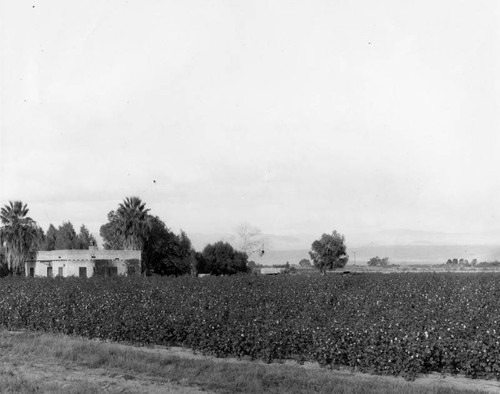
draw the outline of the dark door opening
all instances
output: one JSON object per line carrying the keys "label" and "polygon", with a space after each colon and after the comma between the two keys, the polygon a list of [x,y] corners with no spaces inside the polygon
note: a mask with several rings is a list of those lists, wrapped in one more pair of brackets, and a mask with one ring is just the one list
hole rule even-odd
{"label": "dark door opening", "polygon": [[87,268],[85,267],[79,267],[79,277],[82,278],[86,278],[87,276]]}
{"label": "dark door opening", "polygon": [[117,274],[117,267],[109,267],[105,270],[107,271],[107,276],[109,277],[116,276]]}
{"label": "dark door opening", "polygon": [[53,268],[51,267],[47,267],[47,277],[52,277],[53,275]]}
{"label": "dark door opening", "polygon": [[29,270],[29,275],[30,277],[34,277],[34,267],[30,267]]}

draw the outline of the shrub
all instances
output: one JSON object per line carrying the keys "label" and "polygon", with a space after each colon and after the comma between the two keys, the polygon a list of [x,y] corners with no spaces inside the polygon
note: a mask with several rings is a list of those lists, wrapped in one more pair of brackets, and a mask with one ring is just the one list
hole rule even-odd
{"label": "shrub", "polygon": [[388,257],[380,258],[377,256],[372,258],[367,262],[368,267],[369,266],[379,266],[384,267],[388,265],[389,259]]}

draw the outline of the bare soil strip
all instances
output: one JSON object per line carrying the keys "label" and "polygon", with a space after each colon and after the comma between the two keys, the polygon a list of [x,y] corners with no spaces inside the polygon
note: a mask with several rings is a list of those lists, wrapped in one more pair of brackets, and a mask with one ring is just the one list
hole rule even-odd
{"label": "bare soil strip", "polygon": [[[411,382],[406,381],[403,377],[383,376],[351,371],[346,368],[341,368],[337,370],[331,370],[332,375],[359,380],[375,380],[402,383],[427,387],[446,387],[456,389],[478,390],[490,393],[500,393],[500,381],[480,379],[471,379],[461,375],[444,375],[437,373],[428,374],[417,378]],[[134,348],[145,352],[190,359],[209,360],[216,362],[235,363],[256,363],[266,365],[280,365],[305,368],[305,369],[324,370],[318,363],[308,362],[301,364],[292,360],[286,360],[269,364],[262,361],[254,361],[242,360],[235,358],[218,358],[211,356],[206,356],[195,352],[190,349],[179,347],[164,347],[160,346],[146,347],[138,347],[130,345],[116,344],[123,348]]]}
{"label": "bare soil strip", "polygon": [[70,364],[65,366],[55,362],[47,362],[41,363],[38,359],[36,363],[28,362],[12,367],[11,368],[12,372],[21,375],[28,380],[35,382],[42,392],[50,393],[56,390],[63,392],[71,392],[73,387],[85,385],[94,388],[103,393],[136,393],[145,394],[149,393],[154,394],[167,393],[190,394],[206,394],[210,392],[200,390],[194,387],[185,386],[173,383],[161,378],[155,378],[142,374],[127,374],[122,371],[99,368],[89,368]]}
{"label": "bare soil strip", "polygon": [[[351,371],[347,369],[331,370],[320,367],[317,363],[307,362],[301,365],[294,361],[288,360],[269,364],[259,361],[242,360],[233,358],[219,358],[203,355],[186,348],[154,346],[146,347],[57,335],[23,332],[10,332],[2,331],[0,335],[0,380],[16,379],[27,386],[34,386],[37,390],[18,390],[9,388],[4,392],[0,381],[0,392],[76,394],[99,393],[169,393],[190,394],[211,393],[206,389],[220,391],[211,383],[207,387],[197,386],[197,378],[169,380],[172,376],[164,373],[166,365],[174,366],[183,360],[199,360],[204,365],[194,366],[196,375],[196,368],[207,368],[211,371],[221,370],[210,365],[223,367],[224,363],[228,365],[241,366],[236,372],[251,370],[253,366],[263,366],[277,376],[288,376],[297,375],[298,368],[312,371],[319,377],[327,375],[341,380],[352,386],[366,381],[368,388],[372,382],[384,387],[414,387],[418,393],[430,392],[437,387],[455,391],[464,390],[492,393],[500,393],[500,382],[492,380],[470,379],[460,376],[433,374],[420,377],[411,383],[399,377],[373,375]],[[93,357],[85,356],[86,362],[78,361],[78,354],[92,348],[93,343],[95,351],[104,355],[106,360],[101,365],[97,354],[94,364]],[[136,363],[150,358],[160,365],[160,376]],[[122,369],[118,364],[111,364],[115,353],[126,357],[127,367]],[[58,351],[64,352],[63,356],[58,356]],[[168,361],[163,368],[162,360]],[[286,370],[286,375],[279,374]],[[221,392],[229,392],[223,388]]]}

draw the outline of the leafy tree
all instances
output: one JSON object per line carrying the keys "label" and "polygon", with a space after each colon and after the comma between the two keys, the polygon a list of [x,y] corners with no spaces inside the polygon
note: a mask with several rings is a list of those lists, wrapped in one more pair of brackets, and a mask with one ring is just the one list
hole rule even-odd
{"label": "leafy tree", "polygon": [[143,261],[147,274],[172,275],[180,275],[189,274],[194,266],[194,252],[191,245],[191,241],[183,231],[179,236],[169,230],[163,221],[157,217],[149,216],[149,232],[143,250]]}
{"label": "leafy tree", "polygon": [[123,248],[127,250],[142,250],[145,242],[149,233],[149,223],[148,216],[149,209],[145,208],[146,203],[143,203],[139,197],[131,196],[133,197],[126,197],[122,203],[120,203],[116,213],[117,221],[117,225],[116,229],[123,244]]}
{"label": "leafy tree", "polygon": [[220,241],[213,244],[210,244],[205,247],[201,255],[197,255],[197,271],[200,273],[209,273],[215,275],[229,275],[248,272],[248,268],[247,263],[248,257],[246,253],[234,249],[229,243]]}
{"label": "leafy tree", "polygon": [[313,242],[309,254],[314,264],[320,271],[322,275],[326,275],[327,269],[341,268],[345,266],[348,260],[348,256],[346,253],[346,248],[344,235],[341,234],[334,230],[331,235],[324,233],[320,239]]}
{"label": "leafy tree", "polygon": [[190,274],[188,273],[194,274],[195,270],[195,266],[194,251],[190,241],[185,232],[181,231],[181,235],[175,235],[174,241],[171,246],[171,247],[166,256],[162,261],[163,267],[164,265],[165,274],[178,276],[179,275]]}
{"label": "leafy tree", "polygon": [[4,249],[0,243],[0,277],[4,277],[8,275],[9,273],[7,261]]}
{"label": "leafy tree", "polygon": [[89,232],[89,231],[84,224],[80,228],[79,234],[77,236],[77,243],[78,249],[88,249],[90,245],[96,245],[96,241],[94,236]]}
{"label": "leafy tree", "polygon": [[284,274],[296,274],[297,272],[297,270],[295,266],[288,266],[286,269],[285,267]]}
{"label": "leafy tree", "polygon": [[104,241],[103,248],[109,250],[119,250],[123,249],[123,242],[118,229],[119,224],[118,217],[115,211],[110,211],[107,216],[108,222],[100,227],[100,234]]}
{"label": "leafy tree", "polygon": [[257,267],[257,265],[255,261],[252,260],[247,263],[247,265],[248,269],[252,271],[256,269]]}
{"label": "leafy tree", "polygon": [[388,257],[381,258],[377,256],[376,257],[372,257],[367,263],[368,266],[379,266],[384,267],[388,265],[389,259]]}
{"label": "leafy tree", "polygon": [[39,226],[35,224],[35,233],[36,231],[35,244],[36,244],[35,249],[37,251],[42,249],[45,243],[45,234],[42,228]]}
{"label": "leafy tree", "polygon": [[[146,211],[144,215],[136,215],[143,218],[145,222],[143,226],[135,226],[143,231],[140,236],[142,245],[142,256],[143,270],[149,275],[153,274],[164,275],[180,275],[187,274],[193,271],[195,265],[194,252],[191,245],[191,241],[183,231],[179,236],[172,232],[159,217],[150,215],[144,208],[138,210]],[[108,215],[108,223],[104,224],[100,229],[100,233],[104,241],[104,249],[125,249],[127,241],[123,234],[123,221],[117,211],[111,211]]]}
{"label": "leafy tree", "polygon": [[194,253],[195,269],[195,273],[198,274],[203,274],[210,273],[210,270],[208,266],[208,263],[204,256],[202,252],[195,251]]}
{"label": "leafy tree", "polygon": [[29,256],[31,252],[35,252],[38,246],[38,240],[39,232],[35,221],[27,216],[29,211],[26,204],[24,204],[20,201],[11,201],[0,210],[0,220],[2,225],[0,228],[0,244],[9,273],[24,274],[24,262]]}
{"label": "leafy tree", "polygon": [[55,247],[56,250],[73,249],[78,249],[78,244],[77,235],[72,223],[68,221],[69,222],[63,222],[56,232]]}
{"label": "leafy tree", "polygon": [[311,267],[312,265],[310,261],[311,260],[306,259],[302,259],[301,261],[300,259],[299,266],[304,268],[307,267]]}
{"label": "leafy tree", "polygon": [[43,232],[40,228],[42,232],[42,239],[39,250],[47,250],[45,251],[60,249],[87,249],[92,244],[96,244],[95,238],[88,230],[84,224],[80,228],[80,232],[77,234],[71,222],[63,222],[63,224],[56,229],[54,225],[50,224],[46,234],[43,237]]}
{"label": "leafy tree", "polygon": [[57,230],[54,226],[53,224],[50,224],[45,236],[44,242],[42,245],[41,250],[47,250],[45,251],[56,250],[55,246],[57,235]]}

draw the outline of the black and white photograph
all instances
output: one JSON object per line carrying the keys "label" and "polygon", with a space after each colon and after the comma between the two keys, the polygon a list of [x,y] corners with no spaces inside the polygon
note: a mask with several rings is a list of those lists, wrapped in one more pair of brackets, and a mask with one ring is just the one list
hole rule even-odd
{"label": "black and white photograph", "polygon": [[471,394],[500,393],[500,1],[432,0],[289,0],[0,0],[0,393],[259,394]]}

